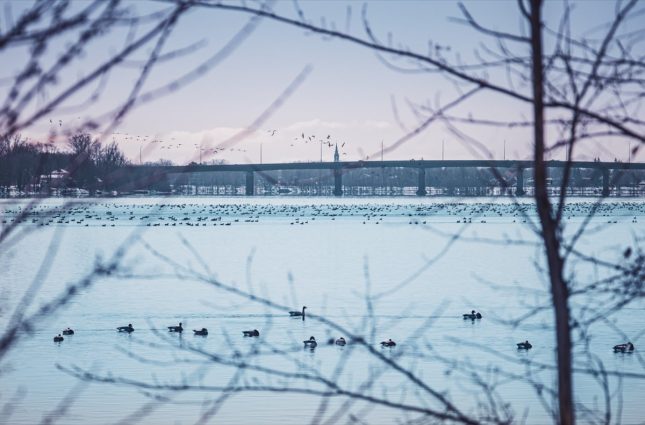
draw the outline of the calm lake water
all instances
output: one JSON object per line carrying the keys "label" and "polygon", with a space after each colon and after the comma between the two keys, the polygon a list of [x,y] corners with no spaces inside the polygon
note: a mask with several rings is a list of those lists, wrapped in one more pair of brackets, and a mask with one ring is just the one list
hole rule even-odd
{"label": "calm lake water", "polygon": [[[548,302],[540,247],[531,224],[536,218],[529,199],[516,206],[506,199],[398,198],[146,198],[81,200],[63,212],[60,199],[43,200],[19,227],[17,237],[0,252],[0,326],[6,327],[14,308],[35,278],[41,283],[30,312],[88,274],[97,261],[108,261],[120,247],[126,250],[117,275],[101,278],[53,316],[39,322],[0,363],[0,423],[35,424],[62,405],[68,409],[58,424],[126,423],[144,406],[150,409],[139,423],[190,424],[198,422],[220,395],[208,389],[230,385],[299,388],[300,393],[239,392],[223,400],[208,423],[237,424],[299,424],[317,419],[350,422],[388,424],[417,418],[416,414],[334,398],[320,414],[320,398],[302,393],[322,389],[321,385],[247,370],[236,376],[236,370],[199,354],[198,350],[224,356],[261,350],[247,361],[254,366],[304,373],[316,372],[347,389],[355,390],[403,404],[436,408],[439,404],[402,375],[386,367],[378,355],[395,360],[470,414],[488,394],[471,381],[470,371],[476,371],[514,409],[516,421],[537,424],[550,422],[544,403],[553,402],[547,392],[541,401],[527,379],[552,385],[554,374],[521,364],[521,360],[553,364],[555,344],[550,311],[539,313],[514,328],[503,321],[519,317],[530,309]],[[619,261],[623,250],[644,236],[645,200],[605,200],[577,248],[608,261]],[[629,305],[608,320],[593,325],[587,343],[606,370],[645,373],[639,350],[643,345],[643,302]],[[286,312],[228,293],[195,278],[195,272],[298,311],[305,304],[312,315],[322,315],[371,343],[377,355],[353,343],[343,347],[325,344],[329,337],[346,336],[312,317],[304,321],[288,317]],[[612,413],[623,423],[643,423],[645,380],[626,379],[621,384],[611,379],[610,388],[623,394],[612,402]],[[202,390],[175,392],[98,383],[86,385],[58,368],[88,370],[101,376],[162,385],[196,385]],[[604,407],[599,384],[589,375],[576,374],[576,399],[587,408]],[[569,236],[582,225],[595,200],[571,199],[565,214]],[[568,273],[579,285],[607,276],[607,271],[573,258]],[[8,224],[28,202],[3,200],[0,204],[1,219]],[[638,350],[632,355],[614,354],[610,347],[631,338]],[[602,307],[602,299],[574,299],[574,310]],[[77,332],[60,344],[52,343],[52,337],[70,325]],[[314,350],[304,349],[301,341],[313,335],[322,343]],[[461,318],[472,309],[483,312],[484,320],[472,322]],[[517,352],[515,343],[528,339],[535,347],[528,352]],[[398,342],[394,349],[381,349],[377,343],[390,337]],[[187,330],[180,336],[165,330],[180,321]],[[260,339],[242,338],[242,330],[260,329]],[[115,328],[132,323],[136,331],[130,335],[117,333]],[[191,329],[209,328],[207,338],[194,337]],[[365,294],[378,295],[368,308]],[[586,368],[588,359],[578,356],[578,366]],[[46,258],[52,260],[49,269],[40,268]],[[523,380],[509,379],[510,375],[526,376]],[[583,352],[579,341],[574,351]]]}

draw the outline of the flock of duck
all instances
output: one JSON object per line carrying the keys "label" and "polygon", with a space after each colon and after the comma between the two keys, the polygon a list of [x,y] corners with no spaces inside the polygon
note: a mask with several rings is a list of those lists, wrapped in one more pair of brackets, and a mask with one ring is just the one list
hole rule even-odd
{"label": "flock of duck", "polygon": [[[463,314],[463,319],[466,320],[471,320],[473,321],[482,319],[483,315],[479,312],[474,311],[476,310],[472,310],[470,311],[472,312]],[[528,350],[532,348],[532,344],[527,340],[523,342],[521,342],[516,344],[518,350]]]}
{"label": "flock of duck", "polygon": [[[620,344],[613,347],[614,353],[632,353],[635,348],[631,342]],[[463,320],[481,320],[483,317],[481,313],[471,309],[471,313],[463,313]],[[59,343],[65,340],[63,335],[74,335],[74,330],[68,327],[59,334],[53,338],[54,342]],[[308,339],[303,341],[304,347],[314,350],[319,343],[313,335]],[[289,316],[301,318],[305,320],[307,307],[303,305],[302,310],[289,311]],[[329,338],[327,342],[331,345],[345,346],[347,342],[343,336],[336,338]],[[534,346],[527,340],[526,340],[516,344],[518,350],[529,350]],[[245,330],[241,332],[244,337],[260,337],[260,332],[256,329],[251,330]],[[179,324],[166,327],[169,332],[182,333],[184,329],[181,321]],[[131,323],[126,326],[116,327],[117,331],[130,334],[135,330]],[[194,336],[208,336],[208,331],[206,327],[199,329],[193,329]],[[395,347],[397,343],[390,338],[379,343],[383,347]]]}
{"label": "flock of duck", "polygon": [[[413,203],[374,203],[348,202],[307,204],[303,203],[281,204],[272,202],[250,203],[175,203],[172,199],[167,203],[123,203],[119,200],[108,202],[85,200],[71,206],[55,205],[45,202],[31,207],[26,214],[19,203],[3,207],[1,224],[18,223],[45,226],[87,226],[114,227],[118,225],[173,226],[191,227],[198,226],[228,226],[244,223],[259,223],[260,219],[285,218],[293,225],[304,225],[314,221],[324,219],[334,220],[338,217],[352,217],[361,219],[363,224],[379,224],[385,218],[392,217],[407,218],[410,224],[422,224],[426,218],[439,217],[450,217],[458,223],[486,223],[487,219],[510,217],[514,221],[535,215],[534,207],[531,203],[453,202]],[[584,217],[593,212],[598,217],[606,217],[609,223],[618,223],[617,218],[629,218],[632,223],[637,223],[637,216],[645,215],[645,203],[624,201],[601,204],[594,211],[595,203],[572,201],[565,206],[564,218]]]}
{"label": "flock of duck", "polygon": [[[345,346],[347,342],[343,336],[338,338],[330,338],[328,342],[331,345]],[[305,321],[307,307],[304,305],[301,311],[290,311],[289,314],[292,317],[300,317]],[[117,332],[127,333],[129,334],[136,331],[131,323],[126,326],[121,326],[116,328]],[[179,333],[183,333],[184,330],[182,322],[177,325],[167,326],[168,332]],[[305,347],[313,349],[318,345],[318,343],[313,335],[307,340],[303,341]],[[241,331],[244,337],[260,337],[260,332],[256,329],[248,330]],[[200,329],[194,329],[193,332],[195,336],[207,336],[208,332],[207,328],[202,328]],[[381,347],[393,347],[397,344],[391,339],[389,339],[380,343]],[[74,335],[74,331],[69,327],[62,331],[62,335]],[[54,342],[59,343],[64,341],[64,338],[60,333],[53,338]],[[482,318],[480,314],[478,318]]]}
{"label": "flock of duck", "polygon": [[[486,223],[485,218],[513,217],[518,218],[535,215],[535,206],[531,203],[456,202],[410,203],[381,203],[338,200],[337,202],[308,204],[304,203],[281,204],[270,202],[178,203],[171,199],[166,203],[140,203],[102,202],[94,200],[85,200],[71,206],[54,205],[46,203],[37,204],[25,212],[21,204],[5,205],[3,211],[2,224],[13,223],[47,226],[74,225],[112,227],[116,225],[177,226],[228,226],[240,223],[258,223],[260,219],[287,218],[292,225],[304,225],[319,219],[334,220],[338,217],[353,217],[361,219],[364,224],[380,224],[385,217],[406,217],[410,224],[426,224],[425,217],[455,217],[458,223],[472,223],[473,217],[478,218],[480,223]],[[608,223],[617,223],[616,217],[629,218],[632,223],[637,223],[637,216],[645,215],[645,203],[626,201],[599,204],[589,201],[572,201],[564,207],[564,217],[584,217],[593,211],[597,217],[610,217]],[[614,346],[614,351],[628,353],[634,350],[634,345],[629,342]],[[67,328],[53,339],[57,342],[62,342],[65,335],[74,335],[74,330]],[[464,319],[477,320],[482,318],[480,313],[472,311],[463,315]],[[256,329],[242,332],[246,337],[258,337],[260,332]],[[518,349],[527,350],[533,347],[527,340],[517,344]],[[208,336],[208,329],[193,329],[195,335]],[[380,342],[383,347],[393,347],[397,344],[390,339]],[[117,328],[121,332],[133,332],[134,328],[130,325]],[[289,312],[292,317],[304,317],[304,310]],[[315,347],[316,341],[313,337],[303,342],[306,346]],[[184,332],[181,324],[168,328],[172,332]],[[332,342],[338,345],[344,345],[346,341],[340,337]]]}

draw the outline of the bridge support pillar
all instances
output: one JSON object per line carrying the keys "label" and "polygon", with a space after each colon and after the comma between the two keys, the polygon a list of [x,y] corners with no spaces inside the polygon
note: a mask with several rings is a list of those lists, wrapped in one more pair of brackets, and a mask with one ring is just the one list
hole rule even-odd
{"label": "bridge support pillar", "polygon": [[602,191],[602,196],[604,197],[609,196],[610,192],[609,185],[610,174],[608,168],[603,168],[602,171],[602,186],[603,184]]}
{"label": "bridge support pillar", "polygon": [[526,192],[524,188],[524,171],[521,167],[517,170],[516,183],[516,189],[515,196],[523,196],[527,193]]}
{"label": "bridge support pillar", "polygon": [[336,168],[333,170],[334,180],[334,190],[333,192],[334,196],[338,196],[338,197],[342,196],[343,192],[342,183],[342,171],[340,168]]}
{"label": "bridge support pillar", "polygon": [[416,192],[417,197],[418,196],[425,196],[427,195],[426,186],[426,173],[425,168],[419,168],[418,171],[418,188]]}
{"label": "bridge support pillar", "polygon": [[254,195],[254,172],[252,171],[247,171],[246,174],[245,196],[250,196]]}

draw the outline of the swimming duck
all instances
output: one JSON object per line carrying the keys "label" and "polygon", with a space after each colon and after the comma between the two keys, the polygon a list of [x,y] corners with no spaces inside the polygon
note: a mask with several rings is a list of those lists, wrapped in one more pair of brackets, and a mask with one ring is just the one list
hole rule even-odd
{"label": "swimming duck", "polygon": [[199,336],[207,336],[208,334],[208,330],[205,328],[200,329],[202,330],[193,330],[194,334],[194,335]]}
{"label": "swimming duck", "polygon": [[63,336],[60,335],[62,334],[59,334],[53,338],[53,341],[56,342],[62,342],[64,340]]}
{"label": "swimming duck", "polygon": [[634,345],[630,342],[622,344],[619,344],[613,347],[614,352],[623,352],[621,353],[629,352],[633,352],[634,350]]}
{"label": "swimming duck", "polygon": [[305,340],[303,341],[304,345],[309,347],[313,348],[317,346],[317,343],[314,337],[315,336],[311,336],[309,340]]}
{"label": "swimming duck", "polygon": [[62,332],[63,335],[74,335],[74,331],[70,328],[69,327],[65,329]]}
{"label": "swimming duck", "polygon": [[339,337],[335,342],[336,345],[342,346],[346,345],[346,341],[343,337]]}
{"label": "swimming duck", "polygon": [[517,349],[520,350],[527,350],[531,348],[532,348],[532,346],[527,339],[526,341],[518,343],[517,344]]}
{"label": "swimming duck", "polygon": [[178,326],[168,326],[169,333],[170,332],[179,332],[179,333],[183,332],[183,329],[181,321]]}
{"label": "swimming duck", "polygon": [[463,318],[466,319],[474,320],[477,319],[481,319],[482,317],[481,313],[477,312],[474,310],[472,310],[471,313],[469,313],[463,314]]}
{"label": "swimming duck", "polygon": [[307,307],[303,305],[302,310],[303,311],[289,311],[289,315],[292,317],[302,317],[303,320],[305,320],[305,311]]}
{"label": "swimming duck", "polygon": [[382,347],[392,347],[396,346],[396,343],[391,339],[386,340],[388,341],[383,341],[380,343]]}
{"label": "swimming duck", "polygon": [[134,329],[131,324],[128,324],[128,326],[122,326],[117,328],[118,331],[121,332],[125,332],[130,333],[134,331]]}
{"label": "swimming duck", "polygon": [[243,336],[248,337],[259,337],[260,334],[258,330],[257,329],[253,329],[255,330],[243,331]]}

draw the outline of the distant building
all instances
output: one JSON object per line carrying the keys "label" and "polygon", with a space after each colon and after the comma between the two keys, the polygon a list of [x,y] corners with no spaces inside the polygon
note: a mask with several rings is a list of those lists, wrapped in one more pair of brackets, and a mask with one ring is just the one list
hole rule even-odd
{"label": "distant building", "polygon": [[59,169],[61,170],[56,170],[51,173],[51,179],[55,181],[63,181],[69,178],[70,173],[67,170],[63,169]]}
{"label": "distant building", "polygon": [[59,169],[61,170],[56,170],[47,175],[40,175],[40,184],[43,186],[54,188],[62,187],[66,186],[70,178],[70,173],[64,169]]}
{"label": "distant building", "polygon": [[338,148],[336,143],[335,147],[334,158],[334,162],[339,162],[339,153]]}

